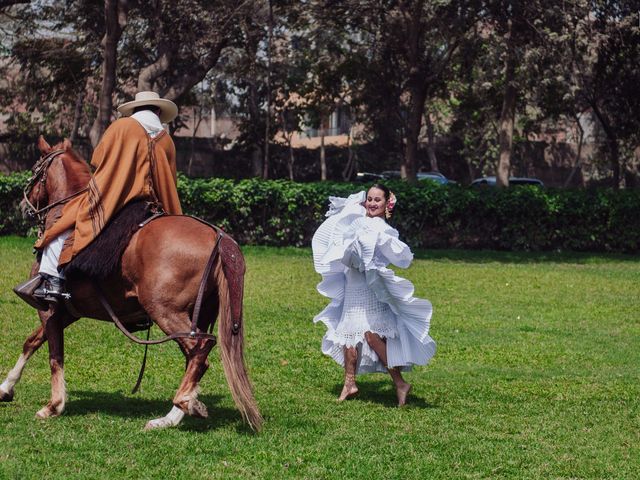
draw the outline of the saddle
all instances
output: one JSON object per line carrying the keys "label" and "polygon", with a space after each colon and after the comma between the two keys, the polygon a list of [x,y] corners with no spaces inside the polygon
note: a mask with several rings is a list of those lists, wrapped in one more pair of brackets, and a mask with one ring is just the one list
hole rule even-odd
{"label": "saddle", "polygon": [[65,277],[70,278],[82,275],[97,280],[104,280],[119,269],[122,256],[132,237],[142,226],[154,219],[165,214],[156,204],[143,200],[134,200],[122,208],[107,224],[97,237],[70,262],[65,269]]}

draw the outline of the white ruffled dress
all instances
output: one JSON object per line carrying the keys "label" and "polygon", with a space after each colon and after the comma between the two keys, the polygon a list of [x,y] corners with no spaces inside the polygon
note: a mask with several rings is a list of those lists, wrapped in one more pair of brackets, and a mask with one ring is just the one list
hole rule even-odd
{"label": "white ruffled dress", "polygon": [[330,197],[331,204],[326,219],[314,234],[312,245],[315,270],[324,277],[317,287],[321,294],[331,299],[330,304],[314,318],[314,322],[323,322],[327,328],[322,344],[322,352],[344,367],[344,347],[356,347],[358,352],[357,373],[386,372],[386,368],[365,340],[364,333],[370,331],[386,338],[388,366],[409,370],[412,365],[425,365],[435,353],[436,345],[429,333],[432,306],[429,301],[413,297],[414,287],[410,281],[397,276],[386,266],[391,263],[402,268],[407,268],[414,257],[407,245],[398,239],[398,232],[379,217],[373,218],[367,217],[363,204],[367,196],[364,191],[352,195],[347,198]]}

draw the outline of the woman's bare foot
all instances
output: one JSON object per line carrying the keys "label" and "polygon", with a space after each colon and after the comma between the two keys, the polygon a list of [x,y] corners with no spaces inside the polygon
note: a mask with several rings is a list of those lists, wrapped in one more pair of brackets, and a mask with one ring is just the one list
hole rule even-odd
{"label": "woman's bare foot", "polygon": [[350,399],[356,396],[358,392],[358,388],[356,384],[348,385],[345,384],[340,395],[336,401],[341,402],[345,400]]}
{"label": "woman's bare foot", "polygon": [[404,382],[396,386],[396,390],[398,402],[398,406],[402,406],[406,405],[407,398],[410,392],[412,387],[409,383]]}

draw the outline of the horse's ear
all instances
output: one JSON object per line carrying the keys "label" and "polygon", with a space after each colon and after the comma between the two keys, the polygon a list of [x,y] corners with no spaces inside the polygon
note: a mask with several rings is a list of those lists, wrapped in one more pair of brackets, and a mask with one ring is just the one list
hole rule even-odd
{"label": "horse's ear", "polygon": [[68,138],[64,138],[64,140],[62,146],[63,149],[68,151],[69,150],[72,148],[72,143]]}
{"label": "horse's ear", "polygon": [[41,134],[38,139],[38,147],[41,153],[45,154],[51,151],[51,147],[47,142]]}

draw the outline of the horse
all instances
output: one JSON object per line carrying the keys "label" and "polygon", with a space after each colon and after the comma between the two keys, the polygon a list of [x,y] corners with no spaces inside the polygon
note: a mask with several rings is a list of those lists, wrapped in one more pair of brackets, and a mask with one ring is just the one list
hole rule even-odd
{"label": "horse", "polygon": [[[51,398],[36,414],[39,419],[60,416],[65,410],[66,392],[64,376],[64,329],[81,317],[113,321],[108,305],[126,327],[132,327],[146,316],[168,336],[173,336],[186,359],[186,370],[173,400],[173,406],[166,416],[150,420],[144,429],[153,429],[178,425],[185,415],[204,418],[208,416],[207,408],[198,398],[200,380],[209,367],[208,354],[216,342],[200,330],[212,325],[218,315],[218,338],[224,372],[235,403],[243,418],[257,432],[263,421],[256,403],[244,361],[243,345],[244,339],[242,310],[245,264],[241,251],[233,239],[199,220],[190,216],[166,215],[152,220],[136,231],[126,245],[118,266],[109,277],[99,281],[80,275],[67,278],[67,290],[71,296],[73,308],[62,305],[38,312],[41,323],[24,342],[22,353],[0,387],[0,401],[13,401],[15,387],[28,360],[41,345],[48,341],[51,376]],[[65,203],[88,185],[91,175],[87,162],[73,149],[70,141],[66,139],[52,147],[40,136],[37,145],[42,155],[26,188],[22,208],[28,202],[46,215],[43,219],[45,227],[51,225],[60,214]],[[190,321],[195,305],[200,312],[198,297],[202,298],[202,312],[209,317],[197,324],[198,335],[180,335],[194,326]],[[208,271],[205,266],[213,256],[214,247],[220,249]],[[36,260],[31,270],[31,277],[37,274],[39,265]]]}

